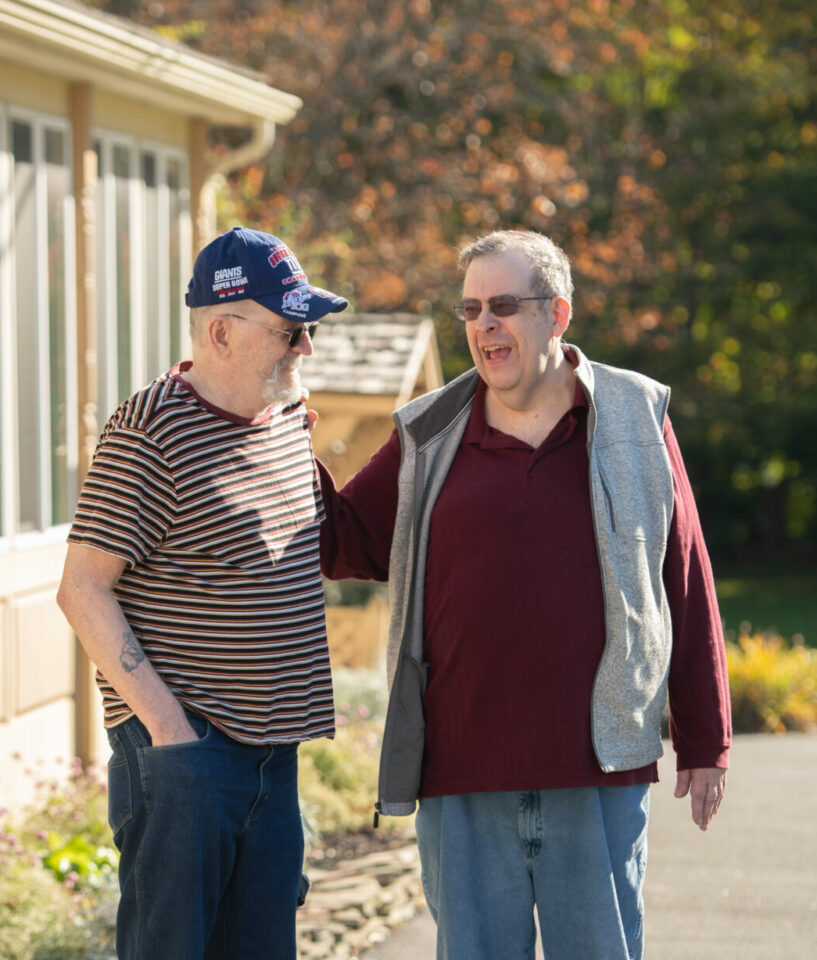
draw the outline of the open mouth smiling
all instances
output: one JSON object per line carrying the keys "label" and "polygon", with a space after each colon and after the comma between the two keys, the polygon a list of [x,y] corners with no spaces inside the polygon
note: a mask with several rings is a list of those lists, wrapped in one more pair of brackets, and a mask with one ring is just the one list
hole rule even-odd
{"label": "open mouth smiling", "polygon": [[488,362],[502,359],[510,353],[510,347],[502,345],[489,345],[481,348],[483,354]]}

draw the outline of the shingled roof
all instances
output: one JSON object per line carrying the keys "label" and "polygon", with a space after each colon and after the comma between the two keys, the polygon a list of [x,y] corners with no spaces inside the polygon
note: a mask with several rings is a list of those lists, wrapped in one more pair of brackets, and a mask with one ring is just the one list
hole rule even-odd
{"label": "shingled roof", "polygon": [[442,383],[439,357],[433,323],[429,318],[406,313],[378,314],[344,312],[324,316],[317,337],[315,354],[308,361],[308,386],[312,392],[359,395],[377,395],[395,397],[397,406],[410,399],[423,371],[427,376],[429,362],[438,374],[436,386]]}

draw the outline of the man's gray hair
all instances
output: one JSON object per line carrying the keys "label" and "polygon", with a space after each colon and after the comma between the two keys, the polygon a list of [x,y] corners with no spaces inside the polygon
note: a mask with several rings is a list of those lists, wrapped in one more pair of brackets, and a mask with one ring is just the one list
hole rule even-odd
{"label": "man's gray hair", "polygon": [[473,261],[479,257],[517,251],[526,257],[531,266],[535,294],[545,297],[559,296],[572,305],[573,287],[569,259],[562,249],[545,235],[530,231],[505,230],[493,232],[474,241],[460,251],[459,266],[463,273]]}
{"label": "man's gray hair", "polygon": [[192,342],[196,342],[203,335],[210,316],[219,312],[224,312],[225,307],[221,304],[210,305],[190,308],[189,323],[189,331]]}

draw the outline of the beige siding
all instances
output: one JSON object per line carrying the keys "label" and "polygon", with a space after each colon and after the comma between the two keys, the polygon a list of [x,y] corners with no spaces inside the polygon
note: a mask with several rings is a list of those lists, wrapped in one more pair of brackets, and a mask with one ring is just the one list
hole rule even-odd
{"label": "beige siding", "polygon": [[63,116],[67,115],[68,84],[57,77],[4,62],[0,62],[0,100],[13,106]]}
{"label": "beige siding", "polygon": [[16,659],[16,690],[17,712],[22,713],[49,703],[62,697],[71,697],[74,691],[75,668],[73,635],[55,602],[54,588],[34,593],[12,601],[13,632],[17,648]]}
{"label": "beige siding", "polygon": [[94,127],[134,137],[160,142],[164,145],[174,146],[186,150],[188,145],[188,126],[186,121],[178,115],[162,111],[153,106],[123,99],[96,88],[94,96]]}
{"label": "beige siding", "polygon": [[11,693],[10,689],[11,683],[11,673],[10,654],[8,649],[7,638],[8,631],[6,625],[8,614],[7,606],[0,601],[0,730],[5,721],[9,719],[10,715]]}
{"label": "beige siding", "polygon": [[[123,229],[131,234],[130,261],[136,281],[123,280],[122,294],[138,301],[131,317],[133,338],[143,345],[131,373],[141,386],[145,364],[165,361],[165,353],[184,351],[185,334],[179,329],[181,294],[190,269],[190,257],[215,229],[212,170],[206,159],[209,124],[252,125],[250,146],[220,159],[220,172],[244,166],[266,154],[275,124],[288,123],[300,107],[298,98],[269,87],[265,79],[167,42],[120,19],[99,15],[82,5],[53,3],[49,0],[4,0],[0,15],[0,119],[30,114],[32,126],[59,117],[70,130],[74,169],[73,200],[75,235],[59,286],[67,292],[66,339],[72,350],[67,380],[73,393],[71,415],[80,424],[68,442],[75,444],[80,477],[99,430],[95,418],[106,418],[111,409],[97,410],[98,327],[116,327],[116,258],[96,261],[121,248],[118,219],[109,229],[117,242],[96,246],[106,223],[99,212],[114,209],[109,180],[97,183],[94,138],[103,140],[102,156],[108,163],[111,140],[120,136],[127,145],[156,156],[160,171],[170,162],[183,164],[180,178],[160,175],[147,193],[132,174]],[[15,401],[0,407],[3,477],[0,540],[0,807],[27,799],[34,780],[23,772],[27,766],[45,777],[59,775],[75,754],[103,763],[108,751],[92,669],[55,604],[55,594],[64,561],[66,527],[49,527],[51,514],[42,509],[36,525],[18,537],[16,515],[23,472],[19,467],[14,362],[16,323],[10,291],[17,279],[4,254],[15,247],[10,203],[0,202],[0,382]],[[139,268],[158,287],[169,282],[168,272],[139,260],[145,221],[152,215],[158,235],[172,197],[178,227],[173,246],[174,306],[150,314],[161,334],[148,342],[147,311],[142,310]],[[0,192],[8,192],[11,164],[8,134],[0,135]],[[94,302],[107,277],[109,301]],[[171,342],[171,317],[182,344]],[[115,352],[116,329],[107,341]],[[146,213],[141,201],[146,197],[152,204]],[[100,195],[109,199],[97,208]]]}
{"label": "beige siding", "polygon": [[18,807],[30,801],[36,792],[38,783],[53,780],[68,770],[74,755],[75,706],[72,698],[64,697],[38,709],[16,716],[9,723],[0,724],[0,802],[3,806]]}
{"label": "beige siding", "polygon": [[[167,112],[150,105],[123,98],[97,88],[94,92],[94,126],[124,135],[156,142],[186,150],[188,145],[188,123],[177,113]],[[0,101],[17,108],[28,109],[65,117],[69,111],[69,81],[55,76],[5,62],[0,62]]]}

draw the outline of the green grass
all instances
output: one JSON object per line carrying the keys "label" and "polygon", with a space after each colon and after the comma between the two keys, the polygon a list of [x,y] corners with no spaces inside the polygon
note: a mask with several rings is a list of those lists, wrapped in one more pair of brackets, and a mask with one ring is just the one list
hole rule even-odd
{"label": "green grass", "polygon": [[721,615],[725,619],[726,631],[736,633],[742,621],[748,622],[753,632],[773,631],[789,639],[796,634],[802,635],[808,645],[817,647],[817,570],[790,575],[774,574],[726,577],[715,580]]}

